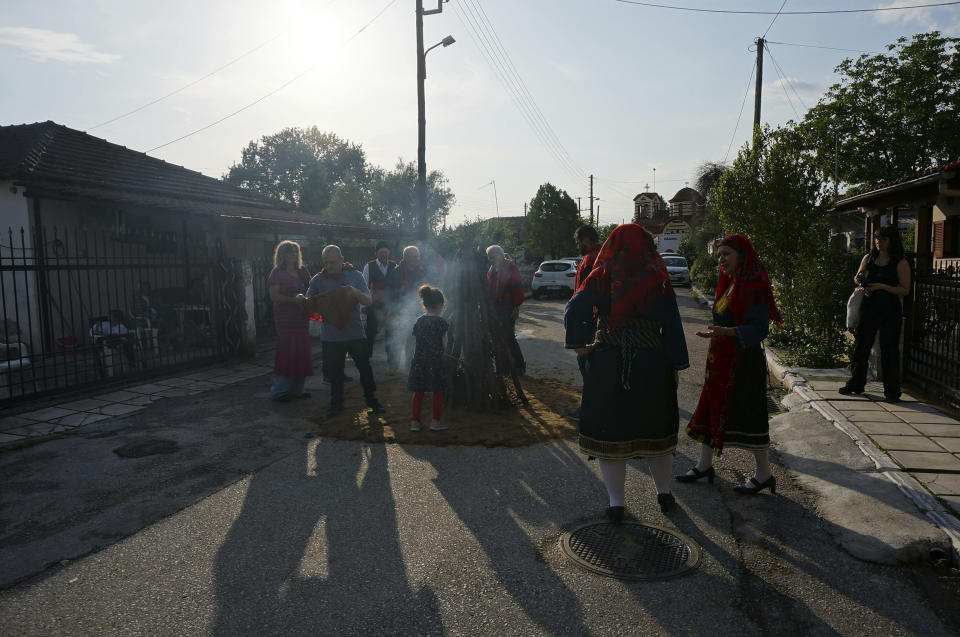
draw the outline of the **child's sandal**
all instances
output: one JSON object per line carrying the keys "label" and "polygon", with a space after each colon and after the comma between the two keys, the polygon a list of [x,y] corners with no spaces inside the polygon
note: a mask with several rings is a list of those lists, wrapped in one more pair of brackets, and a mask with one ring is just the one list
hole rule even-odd
{"label": "child's sandal", "polygon": [[422,425],[420,421],[414,420],[412,421],[411,422],[410,431],[415,432],[421,431],[422,427]]}

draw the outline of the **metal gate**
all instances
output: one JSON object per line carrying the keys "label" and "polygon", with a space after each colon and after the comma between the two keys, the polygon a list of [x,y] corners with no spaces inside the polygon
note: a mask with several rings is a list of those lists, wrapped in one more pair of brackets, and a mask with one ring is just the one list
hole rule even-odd
{"label": "metal gate", "polygon": [[907,313],[908,318],[904,341],[903,364],[906,378],[960,401],[960,269],[952,267],[917,273],[913,302]]}
{"label": "metal gate", "polygon": [[243,291],[240,267],[234,260],[221,258],[219,246],[171,234],[36,228],[7,229],[0,248],[0,407],[20,399],[88,387],[104,387],[222,358],[240,353],[243,333]]}

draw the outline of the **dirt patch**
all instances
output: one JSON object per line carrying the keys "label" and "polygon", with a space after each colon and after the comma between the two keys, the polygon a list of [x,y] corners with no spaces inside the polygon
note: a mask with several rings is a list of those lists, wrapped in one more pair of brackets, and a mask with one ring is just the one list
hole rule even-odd
{"label": "dirt patch", "polygon": [[432,415],[432,400],[430,395],[425,396],[423,407],[423,429],[419,432],[410,432],[412,394],[406,390],[406,379],[397,378],[378,383],[377,398],[387,410],[385,414],[373,414],[365,405],[359,383],[352,383],[345,392],[345,411],[334,418],[326,418],[327,405],[317,405],[307,417],[318,425],[314,435],[341,439],[377,442],[449,445],[522,446],[555,439],[574,437],[578,432],[577,423],[564,416],[579,405],[581,387],[549,380],[541,380],[525,377],[521,381],[529,402],[526,406],[516,401],[516,406],[495,412],[474,412],[446,407],[442,419],[449,427],[447,431],[434,432],[427,429]]}

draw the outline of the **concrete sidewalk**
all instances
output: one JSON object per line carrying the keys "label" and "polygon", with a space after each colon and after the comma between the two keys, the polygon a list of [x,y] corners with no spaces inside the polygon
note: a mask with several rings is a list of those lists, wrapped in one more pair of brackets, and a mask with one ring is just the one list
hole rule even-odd
{"label": "concrete sidewalk", "polygon": [[851,396],[841,394],[837,391],[849,377],[849,371],[838,369],[787,368],[780,363],[775,352],[767,349],[769,371],[792,393],[783,402],[790,410],[815,411],[850,438],[873,466],[868,468],[897,487],[926,519],[948,538],[953,550],[953,564],[960,563],[960,420],[924,402],[908,392],[904,392],[900,403],[885,402],[881,383],[869,382],[863,394]]}

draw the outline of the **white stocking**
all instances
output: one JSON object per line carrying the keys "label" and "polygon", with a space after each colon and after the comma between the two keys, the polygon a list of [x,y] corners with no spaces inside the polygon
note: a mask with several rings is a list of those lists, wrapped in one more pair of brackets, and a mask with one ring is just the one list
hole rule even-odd
{"label": "white stocking", "polygon": [[753,452],[755,457],[756,463],[755,479],[759,482],[764,482],[771,476],[771,472],[769,458],[769,451],[768,447],[763,449],[755,450]]}
{"label": "white stocking", "polygon": [[626,460],[612,460],[598,459],[603,480],[608,492],[609,506],[624,506],[625,478],[626,464]]}
{"label": "white stocking", "polygon": [[701,444],[700,451],[700,458],[696,465],[696,469],[701,472],[705,471],[712,466],[713,462],[714,454],[713,448],[705,444]]}
{"label": "white stocking", "polygon": [[672,470],[672,454],[669,454],[646,459],[656,486],[657,493],[671,493],[672,483],[671,468]]}

